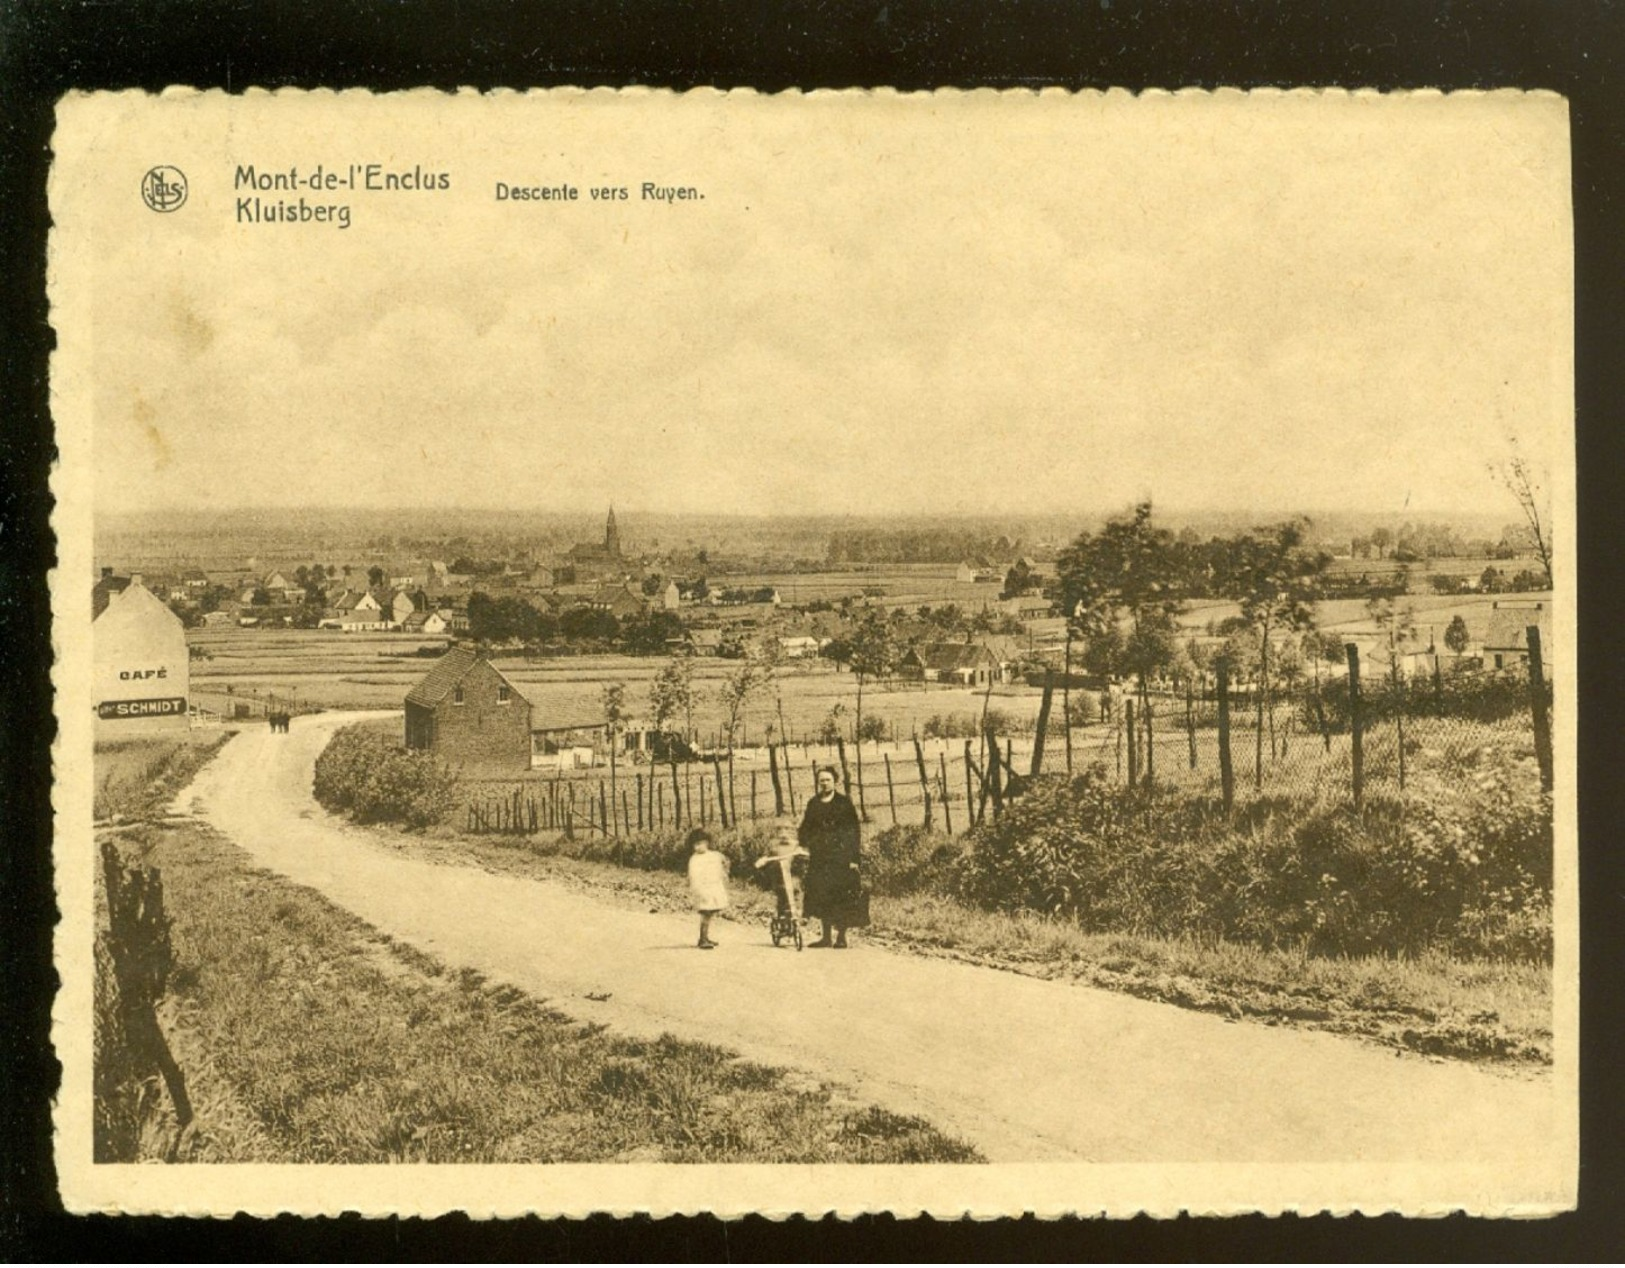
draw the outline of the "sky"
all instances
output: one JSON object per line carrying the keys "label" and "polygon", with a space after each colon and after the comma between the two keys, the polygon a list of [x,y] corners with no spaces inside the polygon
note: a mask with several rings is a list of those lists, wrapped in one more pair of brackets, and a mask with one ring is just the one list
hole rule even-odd
{"label": "sky", "polygon": [[[133,106],[149,134],[86,179],[63,225],[94,240],[94,266],[82,275],[93,311],[95,497],[99,511],[261,506],[470,507],[730,513],[987,513],[1116,507],[1146,495],[1171,508],[1476,512],[1503,495],[1484,470],[1514,436],[1543,468],[1563,461],[1572,415],[1572,288],[1566,126],[1560,102],[1502,94],[1452,97],[956,94],[942,97],[589,94],[521,99],[241,98]],[[238,224],[234,170],[373,161],[450,173],[449,192],[303,195],[351,205],[352,227]],[[169,216],[129,207],[140,173],[157,153],[189,173],[189,203]],[[496,182],[577,186],[575,203],[498,201]],[[641,199],[641,180],[695,187],[705,198],[675,204]],[[592,185],[626,185],[630,198],[605,205],[588,199]]]}

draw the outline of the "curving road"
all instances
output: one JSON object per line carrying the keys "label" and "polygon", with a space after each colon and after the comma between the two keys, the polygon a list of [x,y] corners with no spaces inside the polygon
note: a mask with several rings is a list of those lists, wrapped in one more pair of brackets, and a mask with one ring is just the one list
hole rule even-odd
{"label": "curving road", "polygon": [[375,926],[456,966],[468,966],[553,1002],[572,1015],[643,1033],[668,1031],[840,1081],[867,1098],[971,1139],[993,1160],[1016,1161],[1489,1164],[1529,1176],[1562,1174],[1554,1142],[1568,1138],[1567,1121],[1550,1077],[1512,1078],[1391,1052],[1331,1035],[1241,1024],[1098,990],[860,945],[848,953],[775,950],[761,928],[722,923],[718,952],[694,951],[695,922],[679,914],[641,914],[556,884],[423,861],[389,850],[377,835],[330,817],[310,797],[313,762],[334,728],[364,714],[297,718],[288,735],[253,729],[234,736],[176,805],[196,812],[272,870],[318,890]]}

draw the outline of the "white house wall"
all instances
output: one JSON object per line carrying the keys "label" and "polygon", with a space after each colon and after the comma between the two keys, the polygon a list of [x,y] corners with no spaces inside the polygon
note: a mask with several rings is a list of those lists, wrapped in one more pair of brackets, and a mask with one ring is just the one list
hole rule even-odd
{"label": "white house wall", "polygon": [[98,740],[113,740],[151,733],[188,728],[189,656],[181,620],[143,586],[133,584],[113,600],[92,626],[95,669],[96,733]]}

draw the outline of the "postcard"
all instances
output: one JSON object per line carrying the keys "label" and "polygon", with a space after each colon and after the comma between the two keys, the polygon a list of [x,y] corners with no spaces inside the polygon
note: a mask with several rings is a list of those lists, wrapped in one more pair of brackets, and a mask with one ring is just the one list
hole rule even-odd
{"label": "postcard", "polygon": [[59,103],[50,189],[56,644],[57,1166],[70,1211],[168,1213],[1138,1215],[1257,1212],[1542,1215],[1573,1208],[1578,1154],[1573,262],[1567,103],[1548,93],[889,91],[201,92],[70,94]]}

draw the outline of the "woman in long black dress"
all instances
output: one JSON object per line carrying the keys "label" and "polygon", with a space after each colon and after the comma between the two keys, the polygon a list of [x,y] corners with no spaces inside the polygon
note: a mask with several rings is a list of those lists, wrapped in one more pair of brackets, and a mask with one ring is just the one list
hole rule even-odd
{"label": "woman in long black dress", "polygon": [[804,887],[804,912],[822,921],[822,936],[812,946],[847,948],[846,929],[860,921],[861,914],[855,907],[861,891],[860,829],[858,815],[850,799],[838,790],[835,769],[826,766],[817,773],[817,794],[808,801],[799,830],[799,843],[809,856]]}

